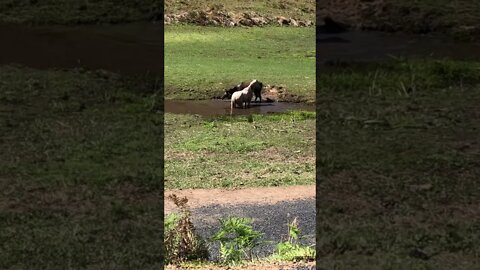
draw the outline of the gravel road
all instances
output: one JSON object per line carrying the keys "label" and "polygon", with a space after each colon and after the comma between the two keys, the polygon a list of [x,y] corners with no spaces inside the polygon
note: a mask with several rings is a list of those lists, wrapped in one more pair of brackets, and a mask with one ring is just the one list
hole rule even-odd
{"label": "gravel road", "polygon": [[[212,235],[219,229],[220,225],[218,219],[231,216],[254,218],[253,228],[264,233],[262,240],[267,241],[271,241],[253,251],[256,256],[263,257],[270,255],[274,250],[275,244],[286,238],[288,233],[287,223],[297,217],[298,224],[303,238],[301,244],[315,245],[315,199],[309,199],[278,202],[274,204],[241,204],[233,206],[215,205],[211,205],[192,209],[192,219],[197,229],[197,232],[203,237],[208,237]],[[213,244],[210,248],[212,260],[218,259],[218,245]]]}

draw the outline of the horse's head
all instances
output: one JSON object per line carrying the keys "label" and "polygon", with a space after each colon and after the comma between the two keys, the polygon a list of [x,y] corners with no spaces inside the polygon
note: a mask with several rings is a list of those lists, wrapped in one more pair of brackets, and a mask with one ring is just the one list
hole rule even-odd
{"label": "horse's head", "polygon": [[225,91],[223,97],[222,95],[221,99],[230,98],[231,98],[232,94],[237,91],[237,86],[234,87],[229,89]]}

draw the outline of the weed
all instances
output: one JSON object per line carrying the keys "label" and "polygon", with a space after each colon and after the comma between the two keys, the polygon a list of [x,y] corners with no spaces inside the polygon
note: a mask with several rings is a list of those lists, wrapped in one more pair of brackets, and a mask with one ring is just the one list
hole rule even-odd
{"label": "weed", "polygon": [[188,200],[186,197],[182,198],[179,198],[175,195],[171,195],[167,198],[174,202],[174,203],[180,210],[180,214],[170,214],[165,220],[165,243],[166,263],[178,263],[187,260],[195,260],[208,259],[209,256],[206,244],[195,231],[193,224],[190,219],[191,213],[187,204]]}
{"label": "weed", "polygon": [[220,255],[223,263],[232,264],[236,263],[246,258],[251,258],[252,253],[252,249],[256,247],[260,244],[259,240],[262,235],[263,234],[253,229],[251,225],[253,220],[248,218],[231,217],[220,220],[221,226],[220,230],[212,237],[212,241],[220,241]]}
{"label": "weed", "polygon": [[315,259],[315,251],[312,247],[300,245],[298,242],[300,234],[300,229],[298,228],[297,219],[295,218],[292,222],[288,224],[288,240],[277,244],[275,253],[272,257],[277,260],[286,261],[310,261]]}

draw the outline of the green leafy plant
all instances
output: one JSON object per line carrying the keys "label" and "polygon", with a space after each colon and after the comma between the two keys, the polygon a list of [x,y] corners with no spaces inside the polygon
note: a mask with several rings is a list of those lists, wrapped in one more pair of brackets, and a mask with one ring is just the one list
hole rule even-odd
{"label": "green leafy plant", "polygon": [[304,246],[299,244],[298,241],[300,238],[300,229],[298,228],[297,219],[295,218],[292,222],[288,224],[288,240],[277,244],[275,253],[272,257],[277,260],[288,261],[310,261],[315,259],[315,249],[310,246]]}
{"label": "green leafy plant", "polygon": [[209,255],[205,242],[195,231],[194,225],[191,221],[191,213],[189,208],[187,205],[188,200],[186,197],[182,198],[179,198],[175,195],[170,195],[168,199],[172,200],[176,206],[180,209],[180,213],[173,213],[168,215],[165,219],[164,225],[165,229],[165,253],[166,263],[177,263],[188,260],[195,260],[208,259]]}
{"label": "green leafy plant", "polygon": [[220,255],[223,263],[232,264],[236,263],[244,259],[251,258],[252,250],[260,244],[260,239],[263,234],[253,229],[252,225],[253,219],[248,218],[230,217],[225,219],[220,219],[221,227],[217,233],[212,238],[212,240],[220,242]]}

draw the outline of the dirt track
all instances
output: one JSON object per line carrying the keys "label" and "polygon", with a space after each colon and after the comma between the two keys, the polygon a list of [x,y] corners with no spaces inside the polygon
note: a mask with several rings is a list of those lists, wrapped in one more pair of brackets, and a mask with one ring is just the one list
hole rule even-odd
{"label": "dirt track", "polygon": [[[173,193],[179,197],[187,197],[189,201],[188,204],[192,209],[210,206],[214,205],[231,206],[239,204],[245,205],[260,204],[274,204],[283,201],[291,201],[303,199],[314,199],[315,195],[315,185],[310,185],[306,186],[275,187],[257,188],[233,189],[196,189],[174,190],[168,190],[164,193],[166,198]],[[175,210],[175,206],[171,201],[166,199],[165,204],[165,213],[167,214]]]}

